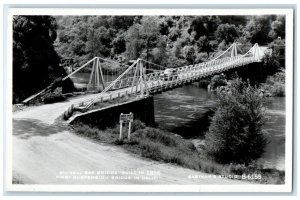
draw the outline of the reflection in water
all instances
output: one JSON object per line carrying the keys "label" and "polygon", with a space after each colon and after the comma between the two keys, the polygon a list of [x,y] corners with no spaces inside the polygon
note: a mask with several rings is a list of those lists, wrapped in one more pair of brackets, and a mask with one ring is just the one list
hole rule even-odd
{"label": "reflection in water", "polygon": [[[208,93],[206,89],[200,88],[193,85],[189,85],[159,94],[154,96],[155,112],[155,119],[159,126],[159,127],[181,135],[186,138],[198,137],[203,138],[205,132],[206,132],[209,125],[209,118],[212,114],[211,110],[216,106],[216,97],[214,93]],[[270,143],[267,145],[266,150],[262,158],[257,162],[268,168],[275,168],[280,170],[284,170],[285,159],[285,98],[269,98],[270,102],[267,106],[266,114],[268,118],[267,122],[264,128]]]}
{"label": "reflection in water", "polygon": [[168,130],[181,135],[186,138],[190,138],[196,136],[203,136],[203,135],[207,128],[209,121],[207,113],[215,106],[215,95],[212,93],[208,93],[205,89],[196,87],[192,85],[165,92],[159,95],[155,95],[154,102],[155,100],[155,117],[156,121],[161,128]]}

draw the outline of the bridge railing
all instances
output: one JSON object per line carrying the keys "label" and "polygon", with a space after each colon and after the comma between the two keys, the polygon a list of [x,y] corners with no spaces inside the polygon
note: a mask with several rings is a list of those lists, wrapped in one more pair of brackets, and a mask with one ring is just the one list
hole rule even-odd
{"label": "bridge railing", "polygon": [[156,71],[152,73],[144,74],[144,82],[135,82],[133,85],[134,77],[128,77],[124,79],[121,79],[115,82],[111,89],[112,90],[118,90],[122,88],[131,87],[133,86],[136,87],[134,91],[139,92],[138,85],[142,83],[144,88],[148,88],[148,90],[154,85],[162,86],[165,84],[167,85],[171,83],[179,82],[187,80],[198,77],[210,75],[216,72],[221,72],[233,68],[253,62],[258,61],[252,57],[247,57],[237,56],[230,58],[223,58],[211,61],[211,62],[202,63],[194,65],[190,65],[182,67],[176,69],[176,74],[167,78],[164,77],[164,71]]}
{"label": "bridge railing", "polygon": [[192,65],[181,67],[177,69],[177,73],[173,76],[167,78],[167,79],[161,77],[163,77],[161,72],[152,73],[145,76],[145,80],[143,87],[148,88],[149,92],[151,90],[176,84],[180,84],[186,81],[191,81],[189,80],[197,79],[204,76],[211,75],[217,72],[221,72],[233,68],[257,61],[254,57],[246,57],[242,58],[241,56],[235,56],[237,57],[227,58],[216,60],[210,63],[199,64],[192,66]]}
{"label": "bridge railing", "polygon": [[[96,98],[90,99],[80,104],[86,108],[90,107],[94,103],[98,101],[102,101],[105,99],[111,99],[120,97],[120,93],[119,89],[124,88],[131,88],[131,90],[126,89],[124,90],[127,94],[136,93],[134,94],[140,93],[142,94],[151,92],[154,90],[169,87],[198,79],[216,73],[218,73],[234,68],[254,62],[258,62],[261,61],[261,57],[257,56],[256,52],[258,45],[254,45],[246,54],[242,55],[237,55],[236,50],[236,46],[232,45],[232,50],[231,57],[222,57],[225,53],[221,54],[216,58],[207,62],[176,68],[176,73],[166,78],[163,70],[155,70],[151,73],[145,73],[142,66],[141,61],[144,60],[139,59],[120,75],[117,79],[113,81],[108,83],[108,85]],[[127,73],[129,69],[135,71],[134,76],[129,76]],[[109,93],[106,92],[110,90],[116,90]]]}

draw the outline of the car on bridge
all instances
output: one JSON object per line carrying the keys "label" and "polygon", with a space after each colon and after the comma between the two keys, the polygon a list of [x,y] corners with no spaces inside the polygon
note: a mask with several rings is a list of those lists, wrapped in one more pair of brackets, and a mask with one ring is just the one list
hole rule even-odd
{"label": "car on bridge", "polygon": [[176,79],[178,77],[178,73],[176,69],[172,68],[168,68],[164,70],[164,71],[160,76],[161,79],[165,81],[169,81],[173,80],[174,77]]}

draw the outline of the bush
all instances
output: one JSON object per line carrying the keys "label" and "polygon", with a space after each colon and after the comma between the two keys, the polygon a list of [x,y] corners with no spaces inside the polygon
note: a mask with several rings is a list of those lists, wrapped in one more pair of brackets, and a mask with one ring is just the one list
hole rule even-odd
{"label": "bush", "polygon": [[195,63],[200,63],[209,61],[208,60],[208,58],[207,53],[201,52],[200,53],[196,53],[196,58]]}
{"label": "bush", "polygon": [[220,86],[224,86],[228,83],[226,83],[226,78],[224,74],[219,74],[221,75],[216,75],[212,77],[210,85],[211,85],[211,90],[215,90],[215,89]]}
{"label": "bush", "polygon": [[132,130],[132,132],[134,132],[138,130],[146,128],[145,122],[144,124],[142,121],[138,120],[134,120],[132,124],[132,128],[131,126]]}
{"label": "bush", "polygon": [[257,89],[251,86],[249,82],[247,83],[244,82],[239,78],[232,80],[223,90],[217,89],[218,106],[208,131],[205,136],[205,144],[206,142],[205,150],[207,154],[219,163],[236,163],[247,164],[260,157],[264,153],[264,149],[268,141],[262,131],[265,120],[264,115],[264,97],[260,95]]}
{"label": "bush", "polygon": [[261,84],[260,89],[266,93],[268,93],[270,96],[283,97],[285,96],[285,72],[283,69],[279,72],[278,72],[272,76],[268,76],[265,83]]}
{"label": "bush", "polygon": [[277,82],[275,83],[274,84],[270,92],[272,93],[272,96],[280,97],[284,97],[285,95],[285,85]]}
{"label": "bush", "polygon": [[275,73],[282,67],[279,60],[280,56],[279,52],[275,49],[273,49],[271,53],[266,53],[264,56],[262,60],[263,62],[264,71],[268,72],[267,73],[267,74],[271,74],[270,75]]}
{"label": "bush", "polygon": [[63,95],[59,94],[55,94],[52,93],[45,95],[43,101],[45,104],[59,102],[64,101],[66,99]]}

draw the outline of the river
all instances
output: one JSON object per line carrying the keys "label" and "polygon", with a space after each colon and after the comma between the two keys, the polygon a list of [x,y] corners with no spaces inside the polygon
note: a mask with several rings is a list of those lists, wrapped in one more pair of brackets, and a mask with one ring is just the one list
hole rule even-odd
{"label": "river", "polygon": [[[155,112],[155,120],[159,127],[183,136],[185,138],[190,139],[198,137],[198,138],[203,139],[208,126],[209,126],[209,117],[210,110],[216,106],[216,95],[213,93],[209,93],[206,89],[200,88],[192,84],[156,95],[154,96]],[[279,97],[271,97],[268,102],[266,113],[267,121],[263,129],[266,133],[269,142],[266,147],[265,152],[261,158],[256,162],[267,168],[274,168],[280,170],[285,170],[285,98]]]}

